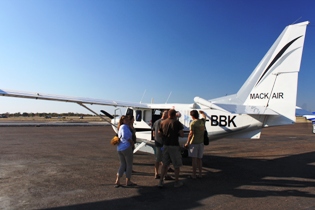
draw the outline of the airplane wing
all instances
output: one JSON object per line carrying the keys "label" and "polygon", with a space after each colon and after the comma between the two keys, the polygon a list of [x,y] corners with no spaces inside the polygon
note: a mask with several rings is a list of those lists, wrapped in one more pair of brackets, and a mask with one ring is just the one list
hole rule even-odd
{"label": "airplane wing", "polygon": [[11,97],[26,98],[33,99],[48,100],[55,101],[68,102],[82,104],[100,105],[126,107],[144,108],[148,108],[147,104],[128,102],[109,100],[96,99],[79,97],[73,97],[56,95],[48,94],[37,93],[25,92],[10,90],[8,90],[0,89],[0,95],[3,96]]}
{"label": "airplane wing", "polygon": [[314,121],[315,121],[315,114],[311,115],[303,115],[303,118],[304,116],[307,120]]}
{"label": "airplane wing", "polygon": [[299,107],[296,107],[296,116],[301,116],[306,118],[306,119],[311,121],[315,121],[315,112],[310,112]]}
{"label": "airplane wing", "polygon": [[310,115],[314,115],[314,113],[303,109],[297,106],[296,107],[296,116]]}

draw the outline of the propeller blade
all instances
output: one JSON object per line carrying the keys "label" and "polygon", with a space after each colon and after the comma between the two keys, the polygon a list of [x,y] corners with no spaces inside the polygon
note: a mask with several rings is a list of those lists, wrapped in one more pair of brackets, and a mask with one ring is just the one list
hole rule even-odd
{"label": "propeller blade", "polygon": [[100,110],[104,115],[111,119],[115,118],[110,114],[107,112],[103,110]]}

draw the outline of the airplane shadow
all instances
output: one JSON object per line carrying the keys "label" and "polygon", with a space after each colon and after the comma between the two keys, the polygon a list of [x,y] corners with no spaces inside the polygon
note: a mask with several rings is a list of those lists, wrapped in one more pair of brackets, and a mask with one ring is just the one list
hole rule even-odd
{"label": "airplane shadow", "polygon": [[[138,194],[135,196],[96,202],[73,205],[54,208],[49,208],[54,210],[73,209],[122,209],[126,208],[131,209],[192,209],[205,206],[201,201],[217,195],[228,195],[241,198],[260,198],[272,196],[273,197],[289,197],[291,196],[309,198],[315,198],[315,194],[302,189],[310,187],[315,187],[315,167],[311,164],[315,163],[315,152],[309,153],[299,154],[270,160],[262,159],[224,157],[218,156],[204,156],[203,162],[206,173],[202,179],[193,180],[182,177],[185,186],[178,188],[174,188],[173,182],[166,182],[164,188],[160,189],[155,186],[136,186]],[[189,159],[185,159],[184,164],[190,164]],[[116,189],[121,190],[125,195],[126,188]]]}

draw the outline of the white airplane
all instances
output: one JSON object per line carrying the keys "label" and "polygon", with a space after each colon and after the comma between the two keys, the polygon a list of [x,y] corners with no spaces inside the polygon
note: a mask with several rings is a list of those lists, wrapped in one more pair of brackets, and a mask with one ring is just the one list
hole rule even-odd
{"label": "white airplane", "polygon": [[305,118],[306,119],[312,121],[312,122],[315,121],[315,112],[310,112],[305,110],[300,107],[297,106],[296,109],[296,116],[300,116]]}
{"label": "white airplane", "polygon": [[[261,130],[267,127],[291,124],[295,122],[295,113],[297,92],[298,74],[300,67],[301,60],[306,30],[306,26],[310,23],[308,21],[287,26],[236,94],[226,96],[209,100],[198,97],[194,97],[194,102],[190,104],[156,104],[134,103],[109,100],[103,100],[84,98],[78,98],[45,94],[37,93],[32,93],[0,89],[0,96],[50,100],[77,103],[97,115],[94,111],[85,106],[85,104],[93,104],[120,107],[126,107],[126,114],[133,114],[135,117],[134,127],[136,128],[137,144],[134,152],[139,150],[151,153],[154,153],[154,141],[152,140],[151,127],[155,120],[160,119],[160,114],[163,110],[176,109],[180,114],[179,120],[184,126],[184,130],[186,134],[189,132],[189,124],[191,120],[189,112],[193,109],[203,110],[208,117],[206,123],[206,127],[210,140],[226,137],[231,138],[243,138],[256,139],[260,138]],[[116,131],[115,123],[119,121],[114,117],[111,121],[113,128]],[[179,138],[182,146],[185,142],[187,137]],[[112,116],[103,110],[103,113],[112,118]]]}
{"label": "white airplane", "polygon": [[315,133],[315,112],[310,112],[301,108],[302,107],[296,107],[296,116],[304,117],[306,119],[312,122],[312,128],[313,126],[312,132]]}

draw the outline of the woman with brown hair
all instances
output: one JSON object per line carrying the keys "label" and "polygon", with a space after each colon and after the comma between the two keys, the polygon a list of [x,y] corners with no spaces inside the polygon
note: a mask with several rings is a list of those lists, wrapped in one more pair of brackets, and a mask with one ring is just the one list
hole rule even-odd
{"label": "woman with brown hair", "polygon": [[133,145],[132,137],[132,133],[130,130],[129,125],[130,121],[129,118],[124,115],[120,118],[118,125],[118,137],[120,138],[120,142],[117,146],[117,149],[120,161],[120,166],[117,175],[115,183],[116,188],[121,186],[120,182],[120,178],[122,177],[125,172],[126,174],[126,186],[136,186],[136,184],[132,182],[131,181],[132,170],[133,160],[133,153],[132,149]]}

